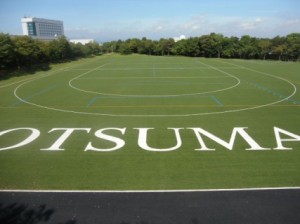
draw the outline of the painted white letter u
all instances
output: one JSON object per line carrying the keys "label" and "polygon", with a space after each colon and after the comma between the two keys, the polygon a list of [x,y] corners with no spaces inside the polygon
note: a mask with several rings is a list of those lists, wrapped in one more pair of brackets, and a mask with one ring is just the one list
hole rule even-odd
{"label": "painted white letter u", "polygon": [[175,150],[181,147],[182,143],[182,141],[180,135],[179,130],[184,128],[169,128],[167,129],[174,130],[176,139],[176,145],[172,147],[168,148],[160,149],[162,148],[156,148],[150,147],[147,143],[147,138],[148,130],[155,129],[153,128],[134,128],[138,130],[139,130],[138,141],[138,145],[143,149],[148,151],[161,152],[166,152]]}

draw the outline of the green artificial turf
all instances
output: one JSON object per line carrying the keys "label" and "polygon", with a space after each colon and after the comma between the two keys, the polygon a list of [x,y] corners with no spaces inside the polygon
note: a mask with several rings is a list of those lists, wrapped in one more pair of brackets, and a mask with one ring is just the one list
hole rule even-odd
{"label": "green artificial turf", "polygon": [[[281,133],[281,139],[289,139],[293,141],[282,141],[282,145],[293,150],[273,150],[277,147],[274,126],[300,136],[300,95],[297,89],[300,83],[300,63],[245,60],[206,59],[202,58],[107,55],[54,66],[48,71],[0,81],[0,131],[18,128],[34,128],[40,130],[40,137],[28,144],[18,148],[0,151],[0,189],[41,189],[144,190],[193,189],[300,186],[300,143],[293,137]],[[270,150],[246,150],[250,145],[238,134],[231,151],[206,136],[202,136],[207,147],[215,149],[214,151],[204,151],[194,150],[201,148],[199,141],[191,128],[201,128],[228,143],[235,127],[242,127],[261,146]],[[0,136],[0,148],[11,146],[25,139],[31,133],[25,130],[19,130]],[[64,132],[53,128],[86,128],[90,131],[76,130],[61,145],[61,150],[40,150],[50,148]],[[103,133],[123,141],[124,146],[114,151],[108,151],[115,147],[116,143],[96,136],[95,131],[111,127]],[[140,128],[154,128],[148,130],[147,144],[156,151],[145,150],[138,143]],[[175,147],[176,143],[174,128],[180,128],[179,132],[182,143],[178,149],[167,151],[163,150]],[[85,150],[89,143],[103,151]]]}

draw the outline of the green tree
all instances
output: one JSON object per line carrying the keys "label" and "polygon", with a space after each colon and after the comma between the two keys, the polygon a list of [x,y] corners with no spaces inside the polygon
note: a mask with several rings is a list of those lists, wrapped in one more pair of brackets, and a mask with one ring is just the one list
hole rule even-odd
{"label": "green tree", "polygon": [[119,48],[119,53],[126,55],[131,54],[133,53],[131,47],[129,43],[130,43],[130,39],[126,40],[124,43],[123,41]]}
{"label": "green tree", "polygon": [[214,53],[210,43],[211,41],[209,35],[201,35],[203,36],[199,37],[199,40],[201,48],[201,56],[208,57],[213,57]]}
{"label": "green tree", "polygon": [[100,45],[95,41],[89,43],[87,43],[86,46],[89,47],[90,51],[91,56],[92,55],[96,55],[100,54],[101,50]]}
{"label": "green tree", "polygon": [[157,48],[157,53],[160,55],[170,55],[173,45],[174,47],[175,42],[173,38],[165,39],[166,38],[161,38],[158,43]]}
{"label": "green tree", "polygon": [[127,42],[128,48],[129,48],[131,53],[138,53],[139,42],[141,42],[137,39],[136,38],[132,39],[129,39]]}
{"label": "green tree", "polygon": [[50,55],[49,57],[50,50],[50,46],[49,42],[45,41],[37,40],[35,42],[41,51],[42,53],[39,58],[39,61],[42,63],[49,63],[50,61]]}
{"label": "green tree", "polygon": [[136,53],[143,54],[152,55],[154,51],[154,44],[152,40],[150,40],[145,37],[144,36],[140,42],[139,41],[138,52]]}
{"label": "green tree", "polygon": [[199,39],[197,38],[191,38],[187,39],[184,43],[185,43],[184,49],[185,47],[184,54],[186,56],[196,57],[200,55],[200,48]]}
{"label": "green tree", "polygon": [[283,60],[283,57],[286,53],[288,48],[286,44],[280,44],[280,45],[273,47],[273,49],[272,53],[278,56],[278,60]]}
{"label": "green tree", "polygon": [[81,55],[84,57],[86,57],[93,54],[93,50],[91,46],[88,44],[84,44],[78,43],[78,44],[80,51]]}
{"label": "green tree", "polygon": [[174,45],[172,49],[172,54],[177,55],[181,55],[185,56],[183,55],[187,56],[186,49],[186,47],[187,43],[186,45],[187,40],[183,39],[178,41],[174,44]]}
{"label": "green tree", "polygon": [[57,62],[69,59],[73,58],[72,57],[72,55],[71,46],[68,40],[64,37],[60,37],[56,40],[54,40],[50,42],[50,54],[49,52],[50,60],[56,62]]}
{"label": "green tree", "polygon": [[220,57],[222,53],[223,45],[222,47],[223,35],[219,34],[212,33],[209,35],[204,35],[200,37],[200,44],[203,56],[208,57]]}
{"label": "green tree", "polygon": [[82,49],[83,45],[80,43],[74,44],[76,43],[70,43],[70,45],[73,57],[76,58],[83,57],[84,55]]}
{"label": "green tree", "polygon": [[292,33],[288,35],[287,36],[287,45],[288,49],[287,51],[289,59],[294,60],[300,60],[300,33]]}
{"label": "green tree", "polygon": [[210,35],[211,41],[211,46],[213,49],[213,50],[217,52],[217,57],[220,58],[221,56],[222,51],[223,47],[223,38],[224,38],[222,34],[211,33]]}
{"label": "green tree", "polygon": [[174,45],[172,49],[172,53],[175,55],[180,55],[194,57],[200,56],[201,52],[200,42],[198,37],[191,37],[193,38],[184,39],[177,41]]}
{"label": "green tree", "polygon": [[222,52],[221,57],[228,58],[236,58],[238,57],[239,39],[237,37],[233,37],[227,38],[229,37],[224,37],[222,43]]}
{"label": "green tree", "polygon": [[42,57],[43,53],[37,44],[35,40],[28,36],[17,36],[13,38],[15,48],[16,56],[16,61],[18,68],[25,67],[31,67],[32,65],[41,63],[40,58]]}
{"label": "green tree", "polygon": [[286,37],[277,36],[272,39],[271,40],[271,49],[270,56],[272,59],[285,60],[285,58],[287,54],[287,42]]}
{"label": "green tree", "polygon": [[7,34],[0,33],[0,68],[5,69],[13,66],[15,61],[15,57],[14,44],[9,35]]}
{"label": "green tree", "polygon": [[271,52],[271,41],[268,39],[262,39],[258,40],[258,49],[259,47],[260,54],[263,59],[264,60],[265,60],[267,55]]}
{"label": "green tree", "polygon": [[57,41],[58,45],[58,49],[60,54],[61,54],[61,59],[64,60],[72,58],[71,48],[70,43],[66,38],[66,37],[62,36],[64,37],[59,37]]}
{"label": "green tree", "polygon": [[256,58],[258,54],[259,50],[258,49],[257,39],[252,37],[248,35],[245,35],[241,37],[239,44],[239,53],[241,58],[247,59],[252,58]]}
{"label": "green tree", "polygon": [[[113,41],[111,42],[106,42],[102,44],[101,49],[102,52],[107,53],[119,52],[119,47],[122,43],[122,41],[117,41],[119,42]],[[120,42],[119,43],[119,44],[116,43]]]}

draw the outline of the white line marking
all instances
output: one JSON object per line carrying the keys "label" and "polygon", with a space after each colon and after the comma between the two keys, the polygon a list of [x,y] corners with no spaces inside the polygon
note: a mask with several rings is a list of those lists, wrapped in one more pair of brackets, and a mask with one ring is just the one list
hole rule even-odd
{"label": "white line marking", "polygon": [[18,81],[4,85],[0,86],[0,88],[3,88],[16,84],[30,80],[34,79],[37,77],[32,77],[30,78]]}
{"label": "white line marking", "polygon": [[98,70],[103,67],[111,63],[107,63],[105,64],[104,64],[93,69],[88,70],[88,71],[83,73],[78,76],[77,76],[69,81],[69,83],[76,79],[88,74],[94,71]]}
{"label": "white line marking", "polygon": [[243,188],[221,189],[190,189],[168,190],[34,190],[12,189],[0,189],[0,192],[4,192],[25,193],[175,193],[196,192],[224,192],[245,191],[255,191],[286,190],[300,190],[300,187],[296,186],[297,187],[273,187],[251,188]]}
{"label": "white line marking", "polygon": [[[14,93],[15,97],[17,98],[24,103],[37,107],[44,109],[56,111],[61,112],[77,114],[84,115],[103,116],[118,117],[189,117],[194,116],[215,115],[229,113],[246,111],[251,110],[258,109],[274,105],[282,102],[287,100],[292,97],[296,94],[297,90],[296,86],[288,80],[277,76],[266,73],[251,69],[249,69],[245,67],[234,64],[228,63],[229,64],[261,74],[269,77],[281,80],[287,83],[292,86],[293,90],[293,92],[288,96],[278,101],[273,102],[266,104],[250,107],[239,109],[228,110],[217,112],[194,113],[190,114],[164,114],[156,115],[152,114],[148,115],[136,114],[137,115],[123,114],[111,114],[99,113],[87,112],[68,110],[61,109],[50,107],[35,104],[25,100],[18,96],[17,92],[19,88],[28,83],[36,80],[30,80],[21,84],[15,88]],[[222,62],[225,63],[227,62]]]}
{"label": "white line marking", "polygon": [[188,77],[189,76],[183,77],[178,76],[168,77],[155,77],[157,78],[149,77],[142,77],[132,76],[128,76],[126,77],[122,76],[120,77],[93,77],[77,78],[80,80],[95,80],[99,79],[108,80],[112,80],[117,79],[115,80],[124,79],[214,79],[219,78],[231,78],[233,77],[225,76],[206,76]]}
{"label": "white line marking", "polygon": [[[200,64],[201,64],[205,65],[211,69],[215,70],[228,76],[236,80],[237,81],[234,85],[221,89],[197,93],[178,94],[158,95],[134,95],[128,94],[130,95],[123,94],[103,93],[95,91],[84,90],[73,85],[72,84],[73,81],[87,75],[87,74],[107,65],[107,64],[98,67],[94,69],[79,75],[69,81],[69,86],[74,89],[81,92],[92,94],[102,95],[107,96],[126,97],[146,97],[144,98],[151,97],[174,97],[189,96],[193,96],[202,95],[220,92],[226,91],[234,88],[240,85],[240,79],[232,75],[231,74],[209,65],[200,62]],[[135,77],[138,78],[140,77]],[[150,116],[152,115],[147,115]]]}
{"label": "white line marking", "polygon": [[37,76],[38,77],[33,77],[25,79],[11,83],[5,84],[7,85],[0,86],[0,88],[3,88],[16,84],[33,80],[41,78],[46,77],[60,71],[64,71],[69,69],[69,67],[66,68],[60,69],[59,69],[52,71],[47,73],[47,72]]}
{"label": "white line marking", "polygon": [[[212,69],[209,67],[161,67],[163,68],[157,67],[156,70],[207,70]],[[101,68],[96,70],[103,71],[123,71],[140,70],[152,70],[153,68],[146,67],[144,68],[139,68],[130,67],[126,68]],[[219,69],[232,69],[236,70],[241,68],[233,67],[219,67]],[[67,71],[88,71],[91,69],[70,69]]]}

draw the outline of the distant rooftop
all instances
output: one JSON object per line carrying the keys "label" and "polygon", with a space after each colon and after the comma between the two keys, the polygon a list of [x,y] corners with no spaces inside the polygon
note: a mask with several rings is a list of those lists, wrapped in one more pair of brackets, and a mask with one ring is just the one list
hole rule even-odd
{"label": "distant rooftop", "polygon": [[84,45],[89,43],[94,42],[94,39],[71,39],[70,42],[75,43],[75,44],[80,43]]}

